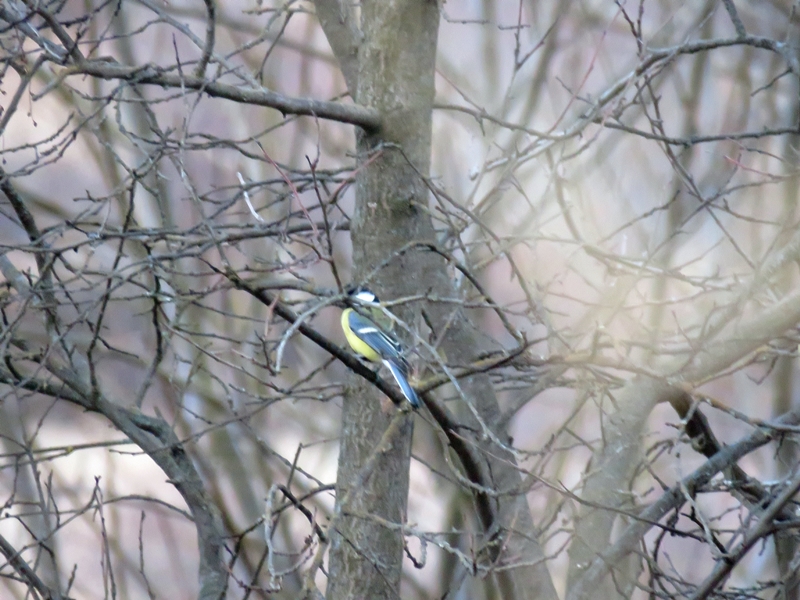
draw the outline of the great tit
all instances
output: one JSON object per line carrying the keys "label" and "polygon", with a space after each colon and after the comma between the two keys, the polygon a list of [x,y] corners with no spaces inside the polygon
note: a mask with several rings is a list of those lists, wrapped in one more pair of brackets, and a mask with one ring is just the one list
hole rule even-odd
{"label": "great tit", "polygon": [[408,402],[415,408],[420,407],[420,400],[408,381],[409,365],[404,356],[404,350],[400,342],[387,329],[376,324],[382,321],[378,297],[372,292],[364,288],[357,288],[349,292],[350,297],[362,305],[372,318],[359,313],[356,309],[349,307],[344,310],[341,317],[341,324],[348,343],[355,352],[372,362],[383,363],[390,371]]}

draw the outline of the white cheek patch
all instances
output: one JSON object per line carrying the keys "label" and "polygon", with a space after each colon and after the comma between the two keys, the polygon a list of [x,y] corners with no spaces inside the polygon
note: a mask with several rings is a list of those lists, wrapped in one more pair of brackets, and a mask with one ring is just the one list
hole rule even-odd
{"label": "white cheek patch", "polygon": [[377,298],[374,294],[370,292],[363,291],[358,293],[353,296],[360,301],[366,303],[376,303]]}

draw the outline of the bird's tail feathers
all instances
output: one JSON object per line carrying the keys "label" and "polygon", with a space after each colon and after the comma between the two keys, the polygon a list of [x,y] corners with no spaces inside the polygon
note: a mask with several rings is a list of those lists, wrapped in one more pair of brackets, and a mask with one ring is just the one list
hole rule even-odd
{"label": "bird's tail feathers", "polygon": [[420,408],[420,400],[416,393],[407,380],[407,376],[406,372],[401,365],[396,364],[390,360],[384,359],[383,362],[390,371],[405,397],[414,408]]}

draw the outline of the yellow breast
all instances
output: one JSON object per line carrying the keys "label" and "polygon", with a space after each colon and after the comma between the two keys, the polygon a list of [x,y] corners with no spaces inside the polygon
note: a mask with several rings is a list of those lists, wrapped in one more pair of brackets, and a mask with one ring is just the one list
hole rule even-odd
{"label": "yellow breast", "polygon": [[341,324],[348,343],[354,351],[371,361],[376,362],[381,362],[381,356],[354,333],[350,325],[349,318],[354,309],[348,308],[343,311],[341,318]]}

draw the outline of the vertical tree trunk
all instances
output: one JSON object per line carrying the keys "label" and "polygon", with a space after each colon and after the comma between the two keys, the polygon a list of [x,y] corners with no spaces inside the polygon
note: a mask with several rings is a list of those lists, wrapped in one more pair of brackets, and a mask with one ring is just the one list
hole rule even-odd
{"label": "vertical tree trunk", "polygon": [[[358,151],[362,166],[357,183],[357,204],[351,229],[356,281],[372,275],[378,291],[390,298],[427,290],[440,297],[453,297],[456,293],[444,259],[433,253],[422,251],[393,255],[411,241],[435,242],[434,228],[427,212],[428,188],[423,178],[428,177],[431,147],[431,117],[439,10],[438,3],[424,0],[365,1],[362,6],[362,40],[356,101],[381,112],[385,124],[379,132],[359,134]],[[351,495],[347,506],[337,505],[337,528],[331,548],[328,599],[352,597],[397,598],[402,560],[402,536],[364,518],[373,513],[394,522],[403,519],[406,507],[411,426],[406,422],[388,452],[381,452],[380,461],[367,486],[349,493],[361,467],[372,454],[390,419],[376,398],[360,385],[345,400],[338,479],[337,502]],[[503,572],[498,584],[512,598],[557,598],[538,543],[524,492],[495,500],[493,521],[486,524],[487,560],[493,563],[499,553],[528,566]],[[483,349],[463,314],[452,320],[451,307],[432,304],[427,309],[436,333],[449,332],[441,344],[450,360],[464,365],[477,357]],[[487,451],[482,469],[489,473],[495,490],[512,491],[522,483],[513,458],[484,440],[473,440],[476,447]],[[487,424],[495,425],[500,411],[488,378],[476,375],[460,384]],[[463,412],[467,424],[480,431],[467,410]],[[396,312],[409,322],[411,313],[400,308]]]}
{"label": "vertical tree trunk", "polygon": [[[359,55],[357,102],[381,111],[385,124],[380,132],[359,134],[357,146],[361,168],[357,183],[356,207],[351,230],[356,282],[363,279],[412,239],[432,239],[432,227],[428,218],[420,218],[427,203],[427,189],[420,175],[427,177],[430,163],[431,121],[439,8],[436,2],[424,0],[371,0],[362,3],[362,42]],[[406,417],[388,446],[382,449],[375,468],[363,481],[359,478],[362,470],[397,411],[359,381],[347,392],[344,405],[337,485],[336,530],[332,535],[327,599],[366,598],[373,600],[399,597],[403,541],[402,532],[387,528],[369,519],[372,514],[392,522],[404,522],[406,512],[412,417]],[[411,257],[397,257],[370,282],[373,287],[388,298],[410,291],[408,275],[415,273]],[[357,482],[361,489],[352,490]]]}

